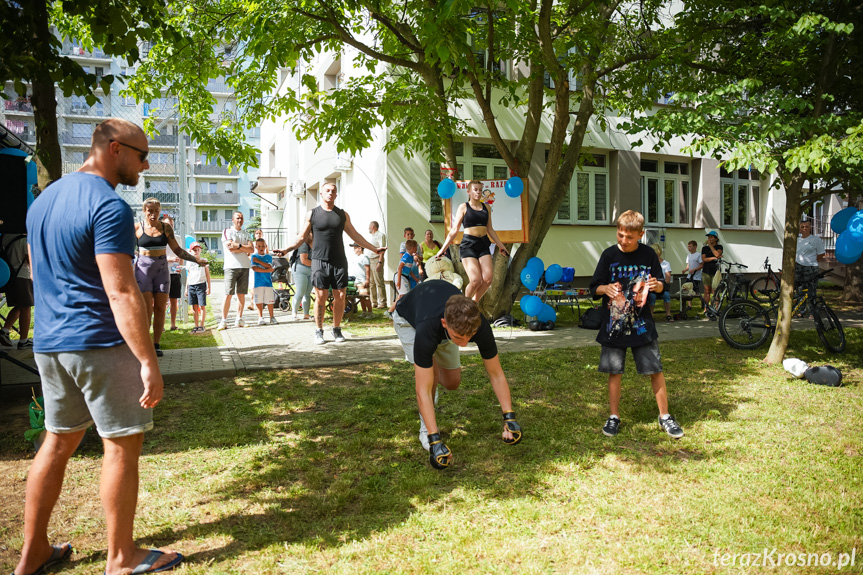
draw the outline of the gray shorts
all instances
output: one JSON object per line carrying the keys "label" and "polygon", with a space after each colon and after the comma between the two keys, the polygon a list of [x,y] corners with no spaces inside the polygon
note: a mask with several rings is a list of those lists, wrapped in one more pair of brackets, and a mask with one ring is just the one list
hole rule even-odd
{"label": "gray shorts", "polygon": [[[654,340],[644,345],[630,348],[635,361],[637,373],[643,375],[655,374],[663,372],[658,340]],[[601,353],[598,371],[601,373],[616,374],[624,373],[626,354],[626,348],[616,348],[603,345],[601,349]]]}
{"label": "gray shorts", "polygon": [[225,295],[245,294],[248,292],[249,270],[248,268],[230,268],[224,270],[224,287]]}
{"label": "gray shorts", "polygon": [[[398,336],[405,354],[405,358],[409,363],[414,363],[414,346],[416,330],[394,310],[393,315],[393,322],[394,328]],[[448,340],[438,345],[434,355],[434,359],[438,366],[444,369],[460,369],[460,356],[459,347],[454,343]]]}
{"label": "gray shorts", "polygon": [[138,401],[143,393],[143,383],[140,377],[140,363],[125,343],[114,347],[82,351],[41,353],[34,354],[41,377],[45,409],[45,426],[48,431],[58,434],[77,432],[85,429],[94,423],[100,436],[107,439],[131,436],[153,429],[152,409],[142,408]]}

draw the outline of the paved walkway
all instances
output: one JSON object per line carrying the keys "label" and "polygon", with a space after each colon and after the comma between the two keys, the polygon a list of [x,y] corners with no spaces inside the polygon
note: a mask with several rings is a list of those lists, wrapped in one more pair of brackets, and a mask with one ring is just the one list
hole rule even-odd
{"label": "paved walkway", "polygon": [[[335,344],[330,333],[331,324],[325,325],[326,345],[313,345],[314,325],[311,321],[292,322],[288,313],[277,312],[278,325],[255,326],[257,312],[245,310],[243,319],[251,326],[243,328],[230,328],[220,333],[225,345],[218,347],[166,350],[160,364],[166,383],[234,376],[260,370],[333,366],[400,360],[404,356],[395,334],[376,337],[362,337],[352,334],[349,321],[343,324],[343,331],[348,341]],[[597,345],[595,341],[596,332],[573,327],[544,332],[494,330],[500,353]],[[657,322],[660,341],[667,341],[719,337],[717,322],[689,320],[672,323]],[[0,381],[4,385],[38,382],[36,377],[4,361],[0,361]],[[839,314],[844,327],[863,327],[863,313]],[[33,364],[31,351],[9,350],[11,355],[27,363]],[[802,329],[813,329],[812,320],[793,320]],[[476,347],[471,345],[462,353],[477,353]],[[233,326],[233,314],[228,323]],[[213,283],[214,292],[219,281]]]}

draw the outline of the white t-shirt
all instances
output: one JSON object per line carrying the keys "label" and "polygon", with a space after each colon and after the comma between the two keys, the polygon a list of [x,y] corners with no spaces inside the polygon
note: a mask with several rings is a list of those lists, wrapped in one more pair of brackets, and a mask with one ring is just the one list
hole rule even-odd
{"label": "white t-shirt", "polygon": [[694,281],[701,281],[702,277],[702,271],[703,270],[699,269],[693,273],[692,270],[702,265],[702,258],[701,253],[697,252],[695,253],[691,253],[687,255],[687,263],[689,274]]}
{"label": "white t-shirt", "polygon": [[222,238],[224,257],[224,269],[247,269],[251,267],[250,257],[248,253],[241,252],[231,253],[227,246],[227,242],[234,241],[241,245],[247,244],[251,241],[251,237],[247,232],[230,227],[224,230]]}
{"label": "white t-shirt", "polygon": [[665,277],[667,273],[671,278],[672,270],[671,265],[669,261],[664,259],[661,263],[661,267],[663,275],[662,281],[663,279],[663,282],[666,278]]}
{"label": "white t-shirt", "polygon": [[[385,235],[381,231],[377,231],[372,233],[369,240],[372,245],[379,248],[384,246],[386,241]],[[365,250],[365,254],[371,259],[375,259],[379,258],[379,254],[375,251]]]}
{"label": "white t-shirt", "polygon": [[202,266],[194,262],[185,262],[185,266],[187,271],[187,285],[196,285],[206,283],[206,271],[205,266]]}
{"label": "white t-shirt", "polygon": [[368,256],[362,255],[356,260],[355,277],[356,278],[355,283],[360,284],[367,282],[366,271],[366,266],[370,266],[370,260]]}
{"label": "white t-shirt", "polygon": [[799,237],[798,240],[796,256],[796,264],[801,266],[818,267],[817,255],[825,254],[825,249],[822,241],[820,237],[811,234],[806,238]]}

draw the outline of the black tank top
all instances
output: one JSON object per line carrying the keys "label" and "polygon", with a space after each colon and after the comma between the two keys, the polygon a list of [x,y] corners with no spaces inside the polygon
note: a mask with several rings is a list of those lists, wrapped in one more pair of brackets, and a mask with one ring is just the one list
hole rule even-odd
{"label": "black tank top", "polygon": [[141,229],[142,235],[137,238],[137,244],[139,248],[148,250],[165,249],[169,243],[166,235],[164,232],[164,223],[163,226],[163,233],[159,236],[149,236],[145,231],[145,225],[143,221],[141,223]]}
{"label": "black tank top", "polygon": [[482,210],[475,210],[470,206],[469,201],[465,203],[466,208],[465,215],[463,219],[463,226],[465,229],[478,226],[487,226],[488,220],[488,210],[486,205],[482,203]]}
{"label": "black tank top", "polygon": [[347,266],[347,260],[344,249],[343,233],[346,220],[345,212],[335,206],[331,212],[318,205],[312,210],[310,219],[313,236],[312,259],[326,261],[336,265]]}

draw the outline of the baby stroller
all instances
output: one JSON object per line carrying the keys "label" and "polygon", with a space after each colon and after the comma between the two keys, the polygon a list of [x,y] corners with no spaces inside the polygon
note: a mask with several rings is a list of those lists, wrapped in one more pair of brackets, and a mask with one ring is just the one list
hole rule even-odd
{"label": "baby stroller", "polygon": [[283,311],[289,311],[291,308],[291,301],[294,295],[294,289],[290,281],[290,272],[289,259],[282,257],[274,257],[273,262],[274,269],[271,273],[275,298],[274,305]]}

